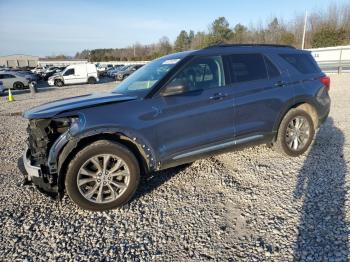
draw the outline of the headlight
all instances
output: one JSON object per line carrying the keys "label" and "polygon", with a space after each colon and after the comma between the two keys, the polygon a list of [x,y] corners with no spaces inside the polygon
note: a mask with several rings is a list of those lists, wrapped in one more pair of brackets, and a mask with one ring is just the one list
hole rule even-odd
{"label": "headlight", "polygon": [[52,120],[52,127],[54,130],[55,131],[59,133],[63,133],[67,131],[73,124],[79,121],[79,118],[77,117],[66,117],[64,118],[57,118]]}

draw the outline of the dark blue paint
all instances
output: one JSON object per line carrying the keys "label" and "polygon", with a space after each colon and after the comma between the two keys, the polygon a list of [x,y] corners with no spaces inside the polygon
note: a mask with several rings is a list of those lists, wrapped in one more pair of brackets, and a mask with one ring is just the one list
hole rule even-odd
{"label": "dark blue paint", "polygon": [[[123,96],[113,93],[88,95],[61,100],[39,106],[28,111],[23,115],[27,118],[49,118],[73,115],[79,115],[84,119],[84,123],[79,127],[71,131],[71,138],[82,136],[93,130],[102,130],[111,129],[126,133],[145,142],[152,151],[155,163],[162,163],[154,169],[169,167],[194,160],[207,154],[199,155],[175,161],[179,155],[191,155],[191,152],[206,152],[205,148],[221,148],[215,145],[231,145],[230,141],[250,141],[249,137],[260,138],[259,143],[271,141],[284,114],[297,103],[308,102],[316,107],[320,120],[327,116],[330,106],[329,96],[318,79],[323,73],[308,75],[300,74],[277,55],[281,53],[301,53],[306,51],[289,48],[261,47],[218,47],[186,52],[168,56],[169,59],[180,56],[184,59],[169,72],[164,77],[149,93],[142,97]],[[226,86],[191,92],[165,97],[159,95],[159,91],[176,72],[193,57],[211,55],[228,55],[233,53],[261,53],[267,57],[281,70],[281,76],[270,79],[260,80],[241,83],[230,83],[229,68],[225,65]]]}

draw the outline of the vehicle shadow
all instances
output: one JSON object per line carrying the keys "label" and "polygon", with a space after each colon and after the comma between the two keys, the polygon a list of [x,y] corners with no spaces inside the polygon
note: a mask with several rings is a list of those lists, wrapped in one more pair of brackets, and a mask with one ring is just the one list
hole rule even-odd
{"label": "vehicle shadow", "polygon": [[348,231],[345,216],[345,202],[346,198],[345,179],[347,172],[347,167],[343,157],[344,136],[341,130],[334,126],[333,119],[329,118],[322,126],[319,130],[316,136],[315,141],[299,174],[294,194],[295,199],[304,199],[298,230],[298,236],[294,248],[294,261],[348,261]]}
{"label": "vehicle shadow", "polygon": [[172,168],[170,168],[165,170],[153,172],[151,174],[142,176],[141,175],[141,179],[139,187],[134,196],[132,200],[135,200],[141,198],[145,195],[150,194],[151,192],[155,190],[159,187],[164,183],[169,180],[177,174],[182,171],[189,167],[192,164],[183,164],[183,165]]}

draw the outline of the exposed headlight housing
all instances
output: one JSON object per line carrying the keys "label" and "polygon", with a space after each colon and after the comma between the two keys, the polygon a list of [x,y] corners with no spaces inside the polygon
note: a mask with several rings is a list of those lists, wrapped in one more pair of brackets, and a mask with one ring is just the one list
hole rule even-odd
{"label": "exposed headlight housing", "polygon": [[51,125],[54,130],[52,131],[56,131],[58,133],[63,133],[67,131],[72,125],[73,124],[79,121],[79,117],[65,117],[63,118],[58,118],[52,119],[52,125]]}

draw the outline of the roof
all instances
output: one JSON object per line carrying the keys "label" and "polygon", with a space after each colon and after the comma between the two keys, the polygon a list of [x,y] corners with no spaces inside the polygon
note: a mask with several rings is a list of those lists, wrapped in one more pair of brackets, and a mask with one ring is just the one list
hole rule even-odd
{"label": "roof", "polygon": [[[266,44],[218,44],[201,49],[179,53],[176,53],[181,55],[185,54],[185,56],[190,55],[225,55],[232,54],[232,52],[253,53],[260,52],[283,53],[292,52],[294,53],[307,52],[309,51],[297,49],[291,46],[286,45]],[[173,54],[175,58],[177,54]]]}
{"label": "roof", "polygon": [[206,47],[205,49],[209,48],[224,47],[259,47],[268,48],[266,47],[275,48],[290,48],[294,49],[296,48],[290,45],[272,44],[216,44]]}

